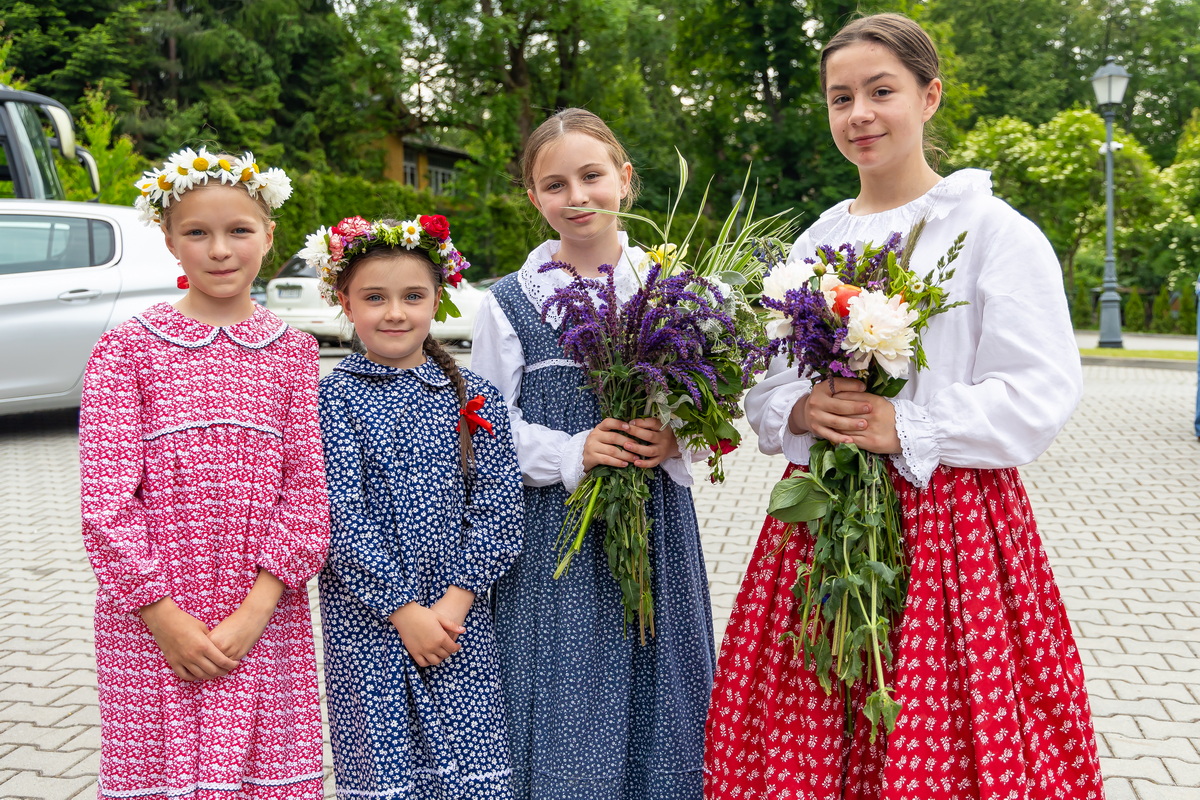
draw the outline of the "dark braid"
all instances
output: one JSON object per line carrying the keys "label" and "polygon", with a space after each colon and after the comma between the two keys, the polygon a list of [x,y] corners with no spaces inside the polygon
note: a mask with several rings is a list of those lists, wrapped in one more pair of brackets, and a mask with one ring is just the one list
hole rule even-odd
{"label": "dark braid", "polygon": [[[456,392],[460,409],[465,408],[468,400],[466,382],[453,356],[447,352],[433,336],[429,334],[423,344],[423,350],[426,356],[434,361],[448,378]],[[468,497],[475,478],[475,459],[470,427],[465,419],[460,419],[459,432],[460,458],[463,470],[465,484]]]}

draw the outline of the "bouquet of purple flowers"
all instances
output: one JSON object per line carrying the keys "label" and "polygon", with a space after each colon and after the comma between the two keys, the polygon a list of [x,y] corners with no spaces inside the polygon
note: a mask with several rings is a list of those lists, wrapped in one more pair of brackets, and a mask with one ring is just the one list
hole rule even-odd
{"label": "bouquet of purple flowers", "polygon": [[[791,224],[777,215],[750,222],[755,200],[751,197],[743,226],[734,234],[737,204],[711,247],[705,248],[695,264],[684,262],[694,225],[679,245],[667,244],[674,207],[663,229],[641,215],[617,214],[649,224],[662,239],[635,268],[641,285],[627,300],[617,296],[614,265],[602,266],[600,279],[581,277],[569,264],[547,262],[541,270],[565,269],[575,279],[548,298],[542,314],[561,313],[563,322],[559,340],[566,356],[581,364],[604,416],[625,420],[652,416],[673,429],[682,450],[709,450],[713,481],[722,480],[721,457],[737,446],[741,436],[731,421],[741,416],[740,398],[765,363],[766,342],[759,319],[741,288],[761,276],[763,261],[754,255],[764,242],[779,248],[779,236],[787,234]],[[627,625],[637,620],[642,644],[654,631],[654,605],[651,589],[649,490],[647,469],[595,466],[567,500],[568,512],[559,540],[559,562],[554,578],[565,575],[589,528],[597,518],[605,523],[604,545],[611,571],[621,590]],[[687,178],[686,164],[680,158],[681,189]]]}
{"label": "bouquet of purple flowers", "polygon": [[[809,452],[809,471],[780,481],[772,491],[768,513],[785,523],[807,523],[815,541],[812,564],[800,564],[793,590],[802,613],[800,634],[787,634],[828,693],[837,679],[845,692],[861,677],[865,666],[876,685],[863,706],[874,742],[879,721],[891,732],[901,707],[886,682],[884,661],[891,662],[889,633],[903,611],[907,586],[907,568],[901,532],[899,502],[887,470],[886,458],[854,446],[817,440]],[[851,244],[818,247],[817,258],[780,266],[765,277],[761,302],[774,318],[768,325],[770,355],[785,354],[799,364],[799,376],[819,380],[836,375],[864,380],[869,392],[892,398],[904,386],[911,366],[918,370],[927,364],[920,337],[930,318],[964,303],[949,303],[942,283],[954,275],[947,267],[957,258],[967,233],[961,234],[931,272],[921,277],[909,268],[909,259],[924,226],[921,220],[904,239],[894,232],[882,246],[865,245],[860,252]]]}

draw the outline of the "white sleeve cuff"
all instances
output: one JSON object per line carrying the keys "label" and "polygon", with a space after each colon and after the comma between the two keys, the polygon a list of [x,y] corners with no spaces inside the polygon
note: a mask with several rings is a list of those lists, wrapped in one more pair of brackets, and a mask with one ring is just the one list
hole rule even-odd
{"label": "white sleeve cuff", "polygon": [[559,467],[561,481],[568,493],[572,493],[579,485],[584,477],[583,454],[585,442],[591,429],[580,432],[569,439],[562,452]]}
{"label": "white sleeve cuff", "polygon": [[693,457],[697,451],[690,449],[685,449],[681,455],[676,457],[665,459],[661,464],[662,469],[669,478],[678,485],[688,487],[694,485],[694,477],[692,471],[692,465]]}
{"label": "white sleeve cuff", "polygon": [[940,447],[934,430],[934,426],[925,408],[907,400],[891,399],[895,412],[897,434],[901,444],[901,453],[891,456],[892,462],[901,475],[917,488],[925,488],[941,459]]}

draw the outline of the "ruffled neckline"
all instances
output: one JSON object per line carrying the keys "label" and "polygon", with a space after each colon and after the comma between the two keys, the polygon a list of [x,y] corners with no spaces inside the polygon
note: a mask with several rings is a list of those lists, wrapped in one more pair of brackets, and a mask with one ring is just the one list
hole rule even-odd
{"label": "ruffled neckline", "polygon": [[415,378],[429,386],[442,387],[449,385],[450,380],[436,363],[431,359],[427,359],[423,364],[410,368],[398,368],[376,363],[360,353],[352,353],[335,366],[333,370],[363,377],[400,377],[407,376]]}
{"label": "ruffled neckline", "polygon": [[212,326],[189,317],[167,302],[160,302],[133,317],[150,332],[163,339],[179,346],[192,349],[206,346],[222,334],[237,344],[250,349],[261,349],[271,344],[286,332],[288,325],[264,307],[256,305],[252,317],[230,326]]}
{"label": "ruffled neckline", "polygon": [[[560,244],[559,240],[548,240],[531,252],[517,274],[518,283],[526,297],[540,316],[546,302],[557,289],[567,287],[575,278],[567,270],[553,270],[543,273],[538,270],[545,264],[551,261]],[[635,269],[645,255],[645,251],[635,245],[629,245],[627,232],[621,231],[618,236],[623,250],[614,274],[614,282],[618,297],[625,300],[636,292],[640,285]],[[554,308],[547,316],[547,322],[555,330],[561,326],[562,312]]]}
{"label": "ruffled neckline", "polygon": [[854,198],[844,200],[823,213],[807,232],[812,242],[833,242],[854,241],[857,230],[907,232],[916,221],[923,218],[930,222],[946,218],[965,196],[973,194],[992,195],[992,183],[989,170],[963,169],[948,175],[923,195],[902,206],[873,214],[853,215],[849,210]]}

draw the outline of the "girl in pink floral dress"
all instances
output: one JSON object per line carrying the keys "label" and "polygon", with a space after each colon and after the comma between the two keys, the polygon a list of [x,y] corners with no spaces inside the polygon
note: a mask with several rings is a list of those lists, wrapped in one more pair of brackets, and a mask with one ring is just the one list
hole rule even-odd
{"label": "girl in pink floral dress", "polygon": [[278,168],[261,173],[248,152],[241,159],[183,150],[139,183],[145,219],[162,225],[169,249],[179,259],[188,292],[174,305],[159,303],[101,337],[85,374],[80,426],[83,536],[99,584],[95,622],[102,741],[99,798],[222,800],[237,798],[321,798],[322,794],[321,728],[312,627],[305,584],[323,565],[328,542],[328,515],[316,405],[317,347],[311,336],[293,330],[250,300],[249,288],[273,239],[270,213],[290,195],[290,182]]}

